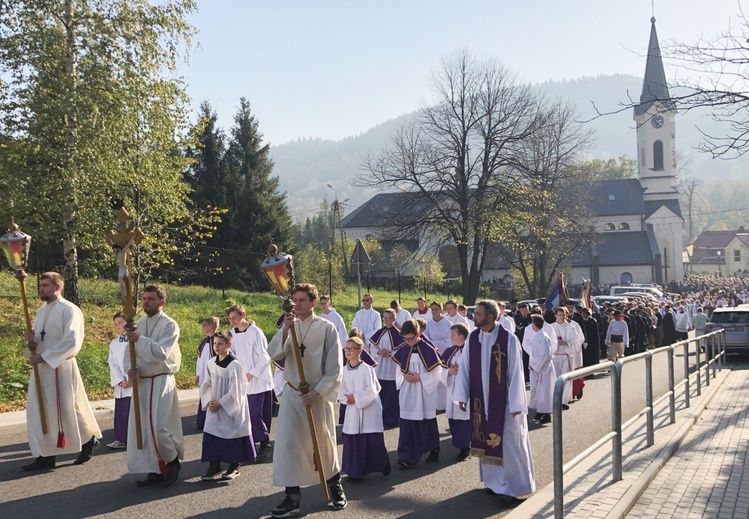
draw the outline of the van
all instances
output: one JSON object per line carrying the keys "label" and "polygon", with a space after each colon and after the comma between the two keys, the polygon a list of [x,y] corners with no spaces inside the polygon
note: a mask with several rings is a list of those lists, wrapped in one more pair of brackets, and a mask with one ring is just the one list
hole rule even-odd
{"label": "van", "polygon": [[653,287],[637,286],[613,286],[610,290],[610,295],[614,296],[623,294],[628,293],[646,293],[651,295],[661,302],[665,300],[663,292],[658,289]]}
{"label": "van", "polygon": [[725,336],[726,350],[739,351],[749,351],[749,306],[740,305],[742,306],[731,308],[716,308],[706,326],[706,333],[712,332],[721,329],[725,329]]}

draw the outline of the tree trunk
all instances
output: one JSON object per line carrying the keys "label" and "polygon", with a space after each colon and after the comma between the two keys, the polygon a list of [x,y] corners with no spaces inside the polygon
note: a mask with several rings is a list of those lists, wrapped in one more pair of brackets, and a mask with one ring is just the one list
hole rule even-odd
{"label": "tree trunk", "polygon": [[80,305],[78,282],[78,263],[77,250],[75,236],[68,234],[63,240],[63,253],[65,261],[65,265],[63,275],[65,281],[64,288],[64,297],[75,304]]}

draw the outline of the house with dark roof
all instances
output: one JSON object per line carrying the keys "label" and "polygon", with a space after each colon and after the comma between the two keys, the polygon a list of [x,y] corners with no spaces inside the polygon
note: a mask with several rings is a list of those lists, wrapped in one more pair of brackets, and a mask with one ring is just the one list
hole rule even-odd
{"label": "house with dark roof", "polygon": [[[681,212],[677,187],[675,155],[675,107],[668,90],[655,25],[655,18],[651,18],[651,31],[642,93],[633,115],[636,125],[638,177],[634,179],[598,181],[590,186],[590,200],[591,224],[601,235],[596,246],[586,246],[575,252],[563,269],[571,283],[579,283],[586,278],[595,284],[646,283],[650,282],[663,283],[684,278],[682,229],[684,220]],[[384,229],[416,221],[429,207],[412,207],[408,193],[379,193],[343,219],[342,226],[349,239],[382,238],[388,234]],[[455,263],[452,257],[455,246],[435,236],[419,236],[419,249],[436,251],[449,276],[460,274],[451,271]],[[489,254],[483,274],[483,279],[510,279],[510,267],[500,254]]]}
{"label": "house with dark roof", "polygon": [[697,238],[691,246],[687,248],[688,254],[687,271],[700,274],[742,276],[749,274],[749,233],[743,226],[736,230],[703,231]]}

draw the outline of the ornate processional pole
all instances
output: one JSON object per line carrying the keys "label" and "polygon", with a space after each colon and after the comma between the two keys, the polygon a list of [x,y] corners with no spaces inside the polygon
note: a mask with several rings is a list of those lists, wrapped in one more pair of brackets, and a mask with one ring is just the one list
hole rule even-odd
{"label": "ornate processional pole", "polygon": [[[4,236],[0,237],[0,241],[10,267],[15,271],[16,278],[20,281],[22,300],[25,314],[26,332],[32,332],[32,326],[25,280],[27,276],[25,269],[27,265],[31,236],[21,232],[18,226],[13,222]],[[43,434],[47,435],[47,425],[38,365],[34,364],[33,369],[34,379],[37,391],[38,404],[40,412],[41,426]],[[27,345],[31,356],[36,354],[37,345],[35,341],[29,341]]]}
{"label": "ornate processional pole", "polygon": [[[137,327],[134,322],[135,310],[133,303],[133,293],[129,265],[129,254],[131,245],[140,243],[144,236],[136,226],[125,209],[121,207],[116,218],[118,222],[114,231],[108,231],[105,237],[107,242],[115,249],[119,264],[118,278],[124,301],[123,311],[128,322],[125,327],[127,331],[134,331]],[[140,451],[143,447],[138,379],[127,381],[132,388],[133,394],[137,447]],[[129,341],[129,353],[131,370],[136,368],[136,358],[135,345],[134,341]]]}
{"label": "ornate processional pole", "polygon": [[[291,291],[294,285],[293,259],[291,255],[280,253],[276,245],[271,244],[268,249],[266,258],[261,265],[263,270],[277,294],[284,299],[283,308],[286,314],[293,313],[293,303],[291,299]],[[314,461],[317,468],[324,498],[326,500],[330,499],[320,451],[311,405],[305,405],[309,428],[313,446]],[[306,395],[310,390],[310,386],[306,379],[302,362],[303,351],[301,351],[295,326],[290,328],[293,345],[294,354],[300,378],[299,392]]]}

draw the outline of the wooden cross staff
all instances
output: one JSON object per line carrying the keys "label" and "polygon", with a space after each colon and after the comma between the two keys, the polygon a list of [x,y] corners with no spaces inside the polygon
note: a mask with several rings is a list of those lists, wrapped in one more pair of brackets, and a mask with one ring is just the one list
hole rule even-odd
{"label": "wooden cross staff", "polygon": [[[107,242],[115,249],[119,264],[118,278],[124,301],[123,312],[127,318],[126,331],[134,331],[137,327],[134,322],[135,310],[133,303],[133,293],[129,265],[129,257],[130,247],[134,244],[139,244],[144,237],[142,233],[125,209],[121,208],[116,216],[117,222],[115,230],[108,231],[105,238]],[[140,409],[138,379],[128,381],[133,390],[133,394],[137,447],[140,451],[143,446]],[[129,352],[131,369],[136,369],[136,358],[135,345],[134,341],[129,341]]]}

